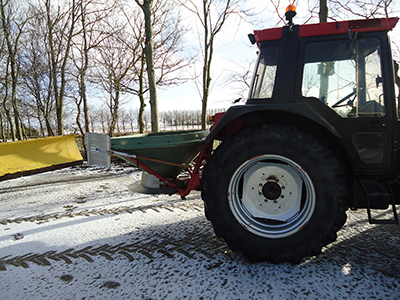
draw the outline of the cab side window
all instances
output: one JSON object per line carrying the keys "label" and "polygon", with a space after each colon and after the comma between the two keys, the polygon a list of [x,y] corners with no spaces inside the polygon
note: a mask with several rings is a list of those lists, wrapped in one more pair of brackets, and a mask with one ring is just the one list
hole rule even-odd
{"label": "cab side window", "polygon": [[380,41],[376,38],[366,38],[353,41],[346,40],[313,42],[306,45],[302,82],[302,95],[305,97],[312,97],[317,98],[338,114],[341,118],[377,118],[384,117],[386,113],[383,94],[383,83],[380,58]]}
{"label": "cab side window", "polygon": [[249,98],[257,99],[264,98],[272,98],[273,91],[274,87],[277,68],[279,52],[279,46],[274,45],[272,46],[265,46],[260,53],[254,74],[253,85],[250,91]]}

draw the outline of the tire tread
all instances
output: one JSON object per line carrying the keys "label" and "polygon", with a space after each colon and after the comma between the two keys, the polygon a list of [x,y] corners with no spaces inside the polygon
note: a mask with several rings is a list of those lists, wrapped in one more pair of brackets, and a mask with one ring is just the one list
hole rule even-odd
{"label": "tire tread", "polygon": [[[324,143],[308,133],[293,127],[274,124],[269,124],[258,128],[250,127],[244,129],[236,134],[231,136],[218,147],[207,164],[204,173],[204,184],[202,192],[202,197],[205,202],[206,212],[207,217],[212,223],[216,235],[224,239],[230,248],[235,251],[241,251],[243,255],[251,261],[269,261],[274,263],[289,262],[297,264],[306,256],[313,256],[319,254],[324,246],[332,242],[336,239],[338,230],[345,224],[347,216],[345,212],[347,209],[349,201],[349,196],[347,184],[347,174],[346,170],[334,154]],[[259,141],[264,141],[270,139],[284,139],[290,137],[295,145],[297,143],[300,145],[306,143],[312,157],[321,157],[328,172],[332,173],[333,182],[328,183],[335,189],[334,202],[334,216],[330,227],[321,239],[315,241],[307,246],[293,247],[287,251],[275,251],[265,252],[248,245],[236,237],[237,233],[225,223],[229,221],[229,217],[225,215],[221,215],[221,201],[227,201],[222,199],[217,199],[219,195],[215,195],[216,191],[221,190],[219,179],[223,177],[227,168],[226,163],[238,164],[240,159],[232,155],[254,143],[252,140],[255,136],[259,137]]]}

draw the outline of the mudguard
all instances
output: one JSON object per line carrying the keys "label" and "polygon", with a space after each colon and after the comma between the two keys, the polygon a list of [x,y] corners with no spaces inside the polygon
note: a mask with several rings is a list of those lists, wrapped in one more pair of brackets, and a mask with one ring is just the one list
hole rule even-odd
{"label": "mudguard", "polygon": [[340,138],[339,132],[326,120],[310,106],[304,103],[285,103],[283,104],[250,104],[234,106],[230,107],[219,121],[212,129],[206,140],[206,144],[210,142],[227,126],[236,120],[255,113],[259,114],[264,112],[266,113],[275,114],[280,112],[284,112],[303,117],[318,124],[330,132],[334,136]]}

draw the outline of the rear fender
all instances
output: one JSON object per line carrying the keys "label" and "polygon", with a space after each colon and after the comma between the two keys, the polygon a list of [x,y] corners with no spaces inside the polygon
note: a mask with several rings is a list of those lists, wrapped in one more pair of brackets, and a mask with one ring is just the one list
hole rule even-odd
{"label": "rear fender", "polygon": [[[306,123],[313,124],[317,124],[326,131],[336,138],[340,138],[340,135],[337,130],[316,112],[313,108],[306,104],[302,103],[292,103],[288,104],[250,104],[230,107],[219,121],[213,126],[211,131],[206,140],[207,144],[208,143],[215,139],[218,140],[224,140],[233,133],[245,127],[253,125],[260,125],[268,123],[286,123],[296,125],[300,127]],[[297,125],[295,120],[305,120]]]}
{"label": "rear fender", "polygon": [[353,173],[351,160],[347,153],[343,144],[342,138],[337,130],[325,119],[311,107],[304,103],[293,103],[289,104],[249,104],[241,106],[235,106],[230,108],[220,119],[213,127],[206,140],[207,144],[215,140],[223,141],[236,132],[246,127],[253,126],[262,126],[265,124],[277,123],[298,128],[311,134],[320,140],[334,152],[341,161],[347,170],[349,177]]}

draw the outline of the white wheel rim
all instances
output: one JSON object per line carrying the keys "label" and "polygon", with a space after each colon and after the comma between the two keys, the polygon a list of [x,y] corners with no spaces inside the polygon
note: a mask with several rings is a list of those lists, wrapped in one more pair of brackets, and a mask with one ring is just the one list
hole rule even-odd
{"label": "white wheel rim", "polygon": [[300,230],[308,223],[314,211],[316,199],[314,186],[311,179],[305,170],[295,162],[285,157],[274,155],[263,155],[249,159],[239,166],[231,178],[228,189],[228,197],[230,208],[235,217],[242,226],[247,230],[259,236],[270,238],[281,238],[291,235]]}

